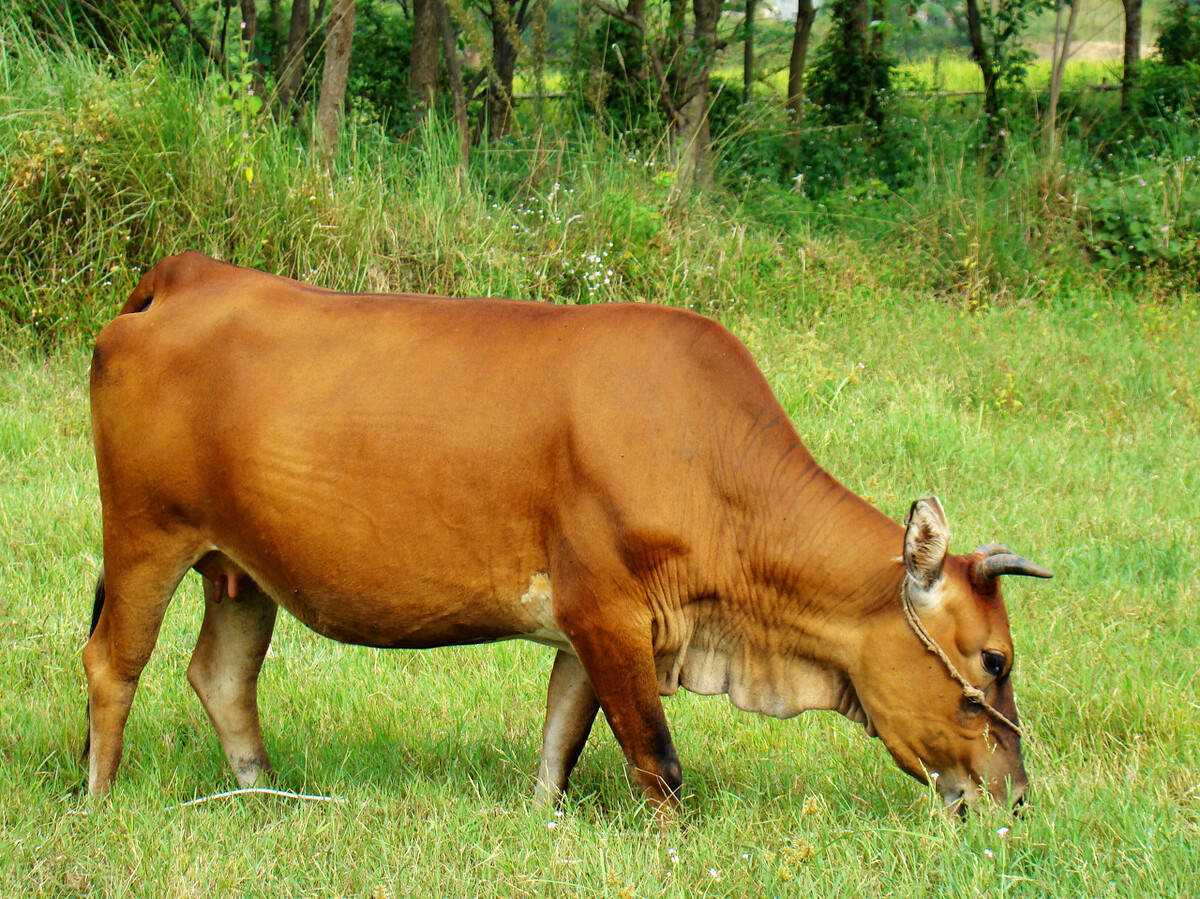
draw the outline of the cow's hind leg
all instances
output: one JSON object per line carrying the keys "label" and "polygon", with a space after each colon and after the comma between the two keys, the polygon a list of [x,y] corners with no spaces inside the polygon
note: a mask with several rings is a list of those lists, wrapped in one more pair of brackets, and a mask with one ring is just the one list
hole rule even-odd
{"label": "cow's hind leg", "polygon": [[257,703],[257,683],[260,669],[271,640],[277,609],[275,603],[247,578],[242,578],[236,598],[223,595],[225,582],[204,577],[205,613],[198,640],[188,668],[188,678],[213,723],[225,754],[241,786],[251,786],[261,778],[272,773],[262,738]]}
{"label": "cow's hind leg", "polygon": [[92,795],[105,795],[110,789],[122,755],[123,733],[140,675],[154,648],[168,603],[185,572],[195,560],[194,548],[166,534],[148,534],[135,543],[127,541],[122,545],[134,547],[131,552],[117,552],[109,539],[105,539],[105,573],[98,589],[94,627],[82,654],[88,684],[89,733],[87,743],[88,789]]}
{"label": "cow's hind leg", "polygon": [[534,798],[536,805],[544,807],[554,805],[565,792],[570,774],[586,742],[600,704],[579,658],[565,651],[559,651],[556,656],[549,683],[542,752]]}

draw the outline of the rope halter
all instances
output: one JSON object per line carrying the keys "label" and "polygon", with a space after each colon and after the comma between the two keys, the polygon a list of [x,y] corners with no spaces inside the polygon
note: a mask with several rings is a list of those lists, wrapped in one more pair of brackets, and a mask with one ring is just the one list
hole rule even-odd
{"label": "rope halter", "polygon": [[903,580],[900,593],[902,606],[905,617],[910,627],[927,650],[939,658],[952,678],[960,685],[964,698],[978,705],[996,720],[1008,727],[1019,737],[1025,736],[1023,730],[1003,713],[988,702],[983,691],[974,685],[960,673],[947,654],[937,643],[922,622],[911,599],[908,586],[910,578],[906,576]]}

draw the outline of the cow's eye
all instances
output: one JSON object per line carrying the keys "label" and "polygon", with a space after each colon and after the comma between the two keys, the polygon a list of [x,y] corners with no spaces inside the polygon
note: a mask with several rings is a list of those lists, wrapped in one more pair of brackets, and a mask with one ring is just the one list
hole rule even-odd
{"label": "cow's eye", "polygon": [[994,677],[998,677],[1002,676],[1005,670],[1007,663],[1006,657],[1003,653],[989,650],[982,651],[982,665],[986,672]]}

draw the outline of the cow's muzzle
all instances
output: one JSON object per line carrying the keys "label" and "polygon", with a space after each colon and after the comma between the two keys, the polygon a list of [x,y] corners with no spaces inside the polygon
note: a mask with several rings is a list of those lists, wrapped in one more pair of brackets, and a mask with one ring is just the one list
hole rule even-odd
{"label": "cow's muzzle", "polygon": [[956,776],[936,776],[934,780],[935,786],[947,812],[965,816],[969,810],[978,806],[984,796],[999,804],[1005,804],[1017,814],[1024,804],[1029,785],[1024,778],[1014,781],[1006,780],[985,792],[971,778]]}

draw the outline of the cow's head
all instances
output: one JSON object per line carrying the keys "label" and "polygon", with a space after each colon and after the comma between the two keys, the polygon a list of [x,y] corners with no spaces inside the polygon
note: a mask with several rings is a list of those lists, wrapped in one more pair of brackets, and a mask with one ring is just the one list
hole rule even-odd
{"label": "cow's head", "polygon": [[900,597],[869,621],[858,668],[851,677],[870,730],[880,737],[901,768],[923,782],[932,780],[946,805],[961,809],[975,802],[984,790],[997,801],[1019,802],[1028,784],[1021,756],[1017,715],[1010,678],[1015,656],[1000,587],[1000,576],[1008,573],[1050,578],[1050,572],[993,543],[966,555],[948,555],[949,529],[943,509],[935,497],[914,502],[907,519],[903,550],[904,586],[908,615],[897,614],[903,604]]}

